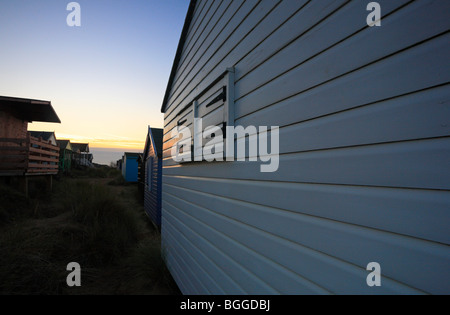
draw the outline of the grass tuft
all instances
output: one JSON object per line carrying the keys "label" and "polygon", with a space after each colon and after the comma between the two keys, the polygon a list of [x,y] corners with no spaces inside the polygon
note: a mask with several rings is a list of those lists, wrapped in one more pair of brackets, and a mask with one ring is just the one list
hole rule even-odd
{"label": "grass tuft", "polygon": [[[142,206],[136,198],[137,187],[132,185],[118,187],[106,185],[109,179],[103,180],[88,174],[86,179],[70,179],[64,178],[55,182],[54,192],[42,200],[28,199],[23,195],[5,186],[0,186],[0,284],[0,294],[180,294],[169,273],[161,257],[160,236],[156,230],[152,230],[144,219]],[[81,265],[82,279],[82,288],[69,288],[66,283],[66,278],[69,273],[66,269],[69,262],[76,262]]]}

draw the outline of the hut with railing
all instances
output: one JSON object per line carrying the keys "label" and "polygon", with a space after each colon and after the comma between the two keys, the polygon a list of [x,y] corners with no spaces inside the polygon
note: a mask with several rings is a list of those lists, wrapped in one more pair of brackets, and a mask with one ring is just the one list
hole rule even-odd
{"label": "hut with railing", "polygon": [[42,140],[43,140],[50,143],[54,145],[57,145],[57,141],[56,137],[55,132],[39,131],[30,131],[30,135],[35,138],[39,139],[42,138]]}
{"label": "hut with railing", "polygon": [[92,167],[93,158],[93,154],[90,153],[89,144],[87,143],[71,143],[72,151],[73,151],[72,158],[72,164],[77,167]]}
{"label": "hut with railing", "polygon": [[50,188],[52,184],[52,176],[58,174],[59,154],[59,147],[41,136],[35,138],[28,130],[28,123],[33,122],[42,122],[61,123],[60,120],[49,101],[45,101],[17,98],[0,96],[0,178],[19,178],[25,192],[28,193],[28,180],[33,177],[42,176],[46,178]]}

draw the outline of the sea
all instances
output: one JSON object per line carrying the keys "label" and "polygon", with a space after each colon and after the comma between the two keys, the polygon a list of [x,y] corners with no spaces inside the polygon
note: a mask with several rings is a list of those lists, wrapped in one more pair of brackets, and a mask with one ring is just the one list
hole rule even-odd
{"label": "sea", "polygon": [[123,149],[111,148],[90,148],[90,153],[93,154],[93,163],[110,166],[113,161],[114,165],[116,162],[122,158],[125,152],[136,153],[142,153],[142,150]]}

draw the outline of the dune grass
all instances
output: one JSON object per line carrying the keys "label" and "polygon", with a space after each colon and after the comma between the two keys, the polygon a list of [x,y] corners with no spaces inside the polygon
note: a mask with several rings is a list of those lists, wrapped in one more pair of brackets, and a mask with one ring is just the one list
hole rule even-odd
{"label": "dune grass", "polygon": [[[123,295],[138,294],[180,294],[163,262],[160,249],[160,235],[148,222],[141,203],[136,198],[137,186],[108,186],[109,178],[100,177],[91,178],[73,179],[64,178],[54,183],[54,193],[35,199],[28,199],[21,194],[5,186],[0,186],[0,275],[0,294],[91,294],[119,294]],[[67,287],[66,278],[69,273],[66,269],[69,262],[78,262],[81,267],[81,287]]]}
{"label": "dune grass", "polygon": [[33,203],[21,193],[5,185],[0,185],[0,227],[13,222],[19,219],[29,217],[32,213]]}

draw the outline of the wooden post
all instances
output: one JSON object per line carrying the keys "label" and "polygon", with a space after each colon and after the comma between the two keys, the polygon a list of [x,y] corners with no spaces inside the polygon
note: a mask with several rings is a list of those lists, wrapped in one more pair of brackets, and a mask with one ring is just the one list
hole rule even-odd
{"label": "wooden post", "polygon": [[29,131],[27,134],[26,142],[25,144],[27,148],[26,154],[25,165],[24,173],[27,173],[29,168],[30,155],[31,139],[31,134]]}

